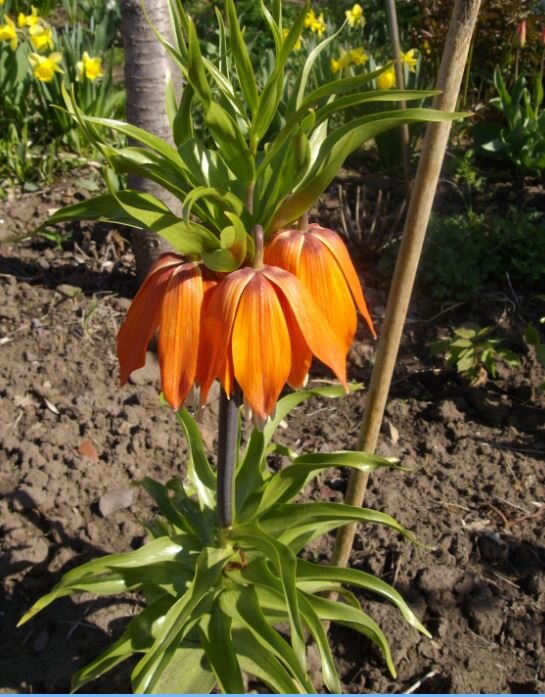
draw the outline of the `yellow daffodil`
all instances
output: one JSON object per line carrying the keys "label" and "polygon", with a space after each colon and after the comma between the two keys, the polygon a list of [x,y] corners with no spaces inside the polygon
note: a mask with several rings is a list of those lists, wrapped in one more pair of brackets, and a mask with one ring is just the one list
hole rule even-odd
{"label": "yellow daffodil", "polygon": [[0,0],[0,6],[3,6],[4,4],[4,0]]}
{"label": "yellow daffodil", "polygon": [[[297,51],[301,50],[302,46],[302,44],[301,37],[299,37],[295,43],[293,47],[295,51]],[[285,28],[283,30],[283,36],[284,40],[285,40],[289,33],[289,29]]]}
{"label": "yellow daffodil", "polygon": [[350,10],[345,10],[345,15],[348,23],[351,28],[358,26],[364,27],[365,23],[365,17],[363,13],[363,10],[360,4],[356,3]]}
{"label": "yellow daffodil", "polygon": [[37,8],[31,5],[31,15],[26,15],[22,12],[19,13],[18,18],[18,25],[20,28],[25,27],[31,27],[37,24],[40,20]]}
{"label": "yellow daffodil", "polygon": [[417,58],[415,57],[416,49],[411,49],[405,53],[401,51],[401,64],[408,66],[410,72],[415,72],[417,64]]}
{"label": "yellow daffodil", "polygon": [[377,87],[381,90],[387,90],[392,88],[396,86],[396,80],[395,71],[393,66],[392,66],[379,75],[376,80],[377,82]]}
{"label": "yellow daffodil", "polygon": [[84,52],[81,60],[77,62],[76,66],[78,75],[78,79],[83,78],[93,81],[99,78],[103,77],[102,60],[100,57],[92,57],[86,52]]}
{"label": "yellow daffodil", "polygon": [[46,23],[40,22],[29,27],[29,36],[31,44],[35,51],[40,52],[44,52],[48,50],[52,50],[54,47],[54,43],[51,26]]}
{"label": "yellow daffodil", "polygon": [[361,47],[357,47],[348,51],[348,53],[351,63],[357,66],[363,65],[365,63],[369,60],[369,57],[365,50]]}
{"label": "yellow daffodil", "polygon": [[330,64],[332,73],[336,73],[349,67],[351,63],[351,59],[349,53],[342,51],[337,59],[333,58]]}
{"label": "yellow daffodil", "polygon": [[47,57],[34,53],[29,53],[29,61],[32,67],[34,77],[35,77],[42,82],[51,82],[57,72],[62,73],[63,72],[59,65],[62,60],[62,54],[59,52],[54,52]]}
{"label": "yellow daffodil", "polygon": [[305,28],[309,28],[312,32],[317,34],[320,39],[325,32],[326,26],[323,13],[316,17],[315,11],[311,9],[307,14],[305,20]]}
{"label": "yellow daffodil", "polygon": [[10,17],[6,16],[4,25],[0,25],[0,41],[9,41],[11,49],[14,51],[16,50],[18,41],[17,37],[17,33],[15,24]]}
{"label": "yellow daffodil", "polygon": [[429,57],[431,55],[432,51],[431,45],[430,43],[426,38],[422,43],[422,50],[425,55]]}

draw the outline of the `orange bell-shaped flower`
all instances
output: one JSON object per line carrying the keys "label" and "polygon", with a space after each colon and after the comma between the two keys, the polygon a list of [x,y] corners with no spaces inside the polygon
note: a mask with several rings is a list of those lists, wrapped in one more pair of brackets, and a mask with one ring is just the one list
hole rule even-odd
{"label": "orange bell-shaped flower", "polygon": [[245,402],[259,419],[264,420],[272,413],[279,395],[286,382],[298,388],[305,379],[312,354],[331,368],[341,382],[346,386],[345,354],[343,345],[327,329],[320,312],[309,293],[296,277],[282,269],[266,265],[258,269],[245,267],[226,275],[212,292],[203,322],[205,340],[201,355],[209,357],[208,368],[201,385],[201,401],[205,400],[209,388],[214,379],[218,377],[226,393],[231,396],[236,382],[240,386]]}
{"label": "orange bell-shaped flower", "polygon": [[342,343],[346,355],[355,335],[357,323],[356,308],[363,315],[372,334],[376,336],[372,321],[366,305],[358,277],[344,243],[337,233],[313,223],[309,225],[307,230],[291,229],[282,230],[275,234],[265,249],[265,262],[280,267],[295,275],[309,291],[338,340]]}
{"label": "orange bell-shaped flower", "polygon": [[200,265],[193,262],[186,262],[179,256],[169,253],[160,257],[152,267],[132,303],[117,338],[117,348],[120,365],[121,384],[125,384],[132,372],[145,364],[147,346],[159,329],[158,350],[162,389],[165,399],[176,410],[182,405],[196,381],[200,383],[198,358],[201,341],[201,313],[205,297],[217,282],[204,277]]}

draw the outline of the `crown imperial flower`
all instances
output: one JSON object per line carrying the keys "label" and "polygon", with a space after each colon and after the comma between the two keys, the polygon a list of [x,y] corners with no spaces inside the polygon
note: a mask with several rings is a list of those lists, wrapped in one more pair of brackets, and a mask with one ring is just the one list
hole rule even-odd
{"label": "crown imperial flower", "polygon": [[281,230],[275,235],[265,250],[265,261],[285,269],[296,276],[309,291],[333,334],[342,345],[344,354],[346,355],[353,340],[357,324],[356,307],[365,319],[371,332],[375,335],[375,330],[365,302],[358,277],[343,241],[335,232],[316,224],[310,224],[307,231],[296,229]]}
{"label": "crown imperial flower", "polygon": [[50,82],[54,79],[55,73],[64,73],[58,64],[62,61],[62,54],[59,52],[53,52],[47,58],[36,53],[30,53],[28,57],[29,62],[32,67],[34,77],[35,77],[42,82]]}
{"label": "crown imperial flower", "polygon": [[147,347],[158,329],[158,351],[162,391],[167,402],[176,410],[184,403],[195,382],[201,382],[202,366],[199,357],[201,342],[201,314],[207,295],[216,284],[216,280],[203,273],[201,266],[194,262],[186,262],[178,255],[167,253],[159,258],[149,272],[132,303],[117,338],[117,350],[120,367],[121,384],[126,384],[131,373],[145,365]]}
{"label": "crown imperial flower", "polygon": [[265,265],[258,269],[245,267],[226,275],[212,293],[204,321],[206,338],[202,353],[209,358],[207,375],[201,387],[201,401],[205,400],[212,381],[218,377],[227,395],[233,394],[235,382],[240,386],[246,404],[260,420],[265,420],[273,411],[279,395],[286,382],[295,388],[300,387],[305,381],[313,354],[331,368],[341,382],[346,386],[345,356],[342,344],[328,332],[321,313],[309,292],[295,276],[281,268]]}

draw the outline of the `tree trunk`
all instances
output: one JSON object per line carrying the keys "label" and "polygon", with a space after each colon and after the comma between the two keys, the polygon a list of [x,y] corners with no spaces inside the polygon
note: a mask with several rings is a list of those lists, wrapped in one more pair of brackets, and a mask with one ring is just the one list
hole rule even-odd
{"label": "tree trunk", "polygon": [[[125,82],[127,95],[126,114],[128,122],[151,132],[168,142],[172,142],[172,135],[165,108],[165,92],[167,79],[171,72],[171,64],[163,48],[152,31],[144,14],[141,0],[121,0],[122,22],[122,33],[125,56]],[[137,280],[142,281],[156,257],[169,248],[154,232],[142,230],[133,230],[132,244],[135,257]],[[164,36],[169,37],[171,33],[167,0],[146,0],[145,4],[149,19],[157,30]],[[148,192],[160,199],[175,212],[180,209],[180,202],[171,194],[155,183],[131,174],[128,179],[130,188]],[[175,67],[172,75],[179,74]]]}

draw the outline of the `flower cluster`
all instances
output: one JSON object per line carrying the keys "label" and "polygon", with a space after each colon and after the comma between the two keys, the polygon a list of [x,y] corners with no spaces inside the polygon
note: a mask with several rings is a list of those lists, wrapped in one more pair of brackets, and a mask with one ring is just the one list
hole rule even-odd
{"label": "flower cluster", "polygon": [[337,58],[332,58],[330,64],[331,70],[334,74],[343,70],[353,65],[356,66],[360,66],[366,63],[369,59],[369,57],[365,50],[361,47],[350,49],[348,51],[342,50]]}
{"label": "flower cluster", "polygon": [[310,9],[306,16],[304,26],[312,32],[316,34],[320,39],[326,31],[326,25],[323,12],[318,16],[316,14],[314,10]]}
{"label": "flower cluster", "polygon": [[253,264],[224,275],[213,274],[202,265],[170,253],[162,256],[154,265],[135,298],[118,335],[118,352],[122,385],[132,372],[145,364],[147,346],[157,331],[162,390],[165,398],[175,410],[181,406],[196,385],[200,390],[200,402],[205,403],[212,382],[217,378],[227,394],[232,396],[236,383],[240,386],[246,403],[258,421],[264,421],[273,411],[280,392],[286,383],[296,389],[305,383],[313,355],[328,366],[342,383],[346,386],[346,356],[356,330],[356,307],[363,316],[374,336],[373,326],[356,273],[344,244],[338,234],[312,223],[307,230],[293,229],[280,230],[265,247],[263,260],[257,255]]}
{"label": "flower cluster", "polygon": [[361,27],[365,26],[365,17],[363,11],[363,9],[360,4],[356,3],[350,10],[345,10],[345,16],[349,26],[352,28],[357,27]]}
{"label": "flower cluster", "polygon": [[[378,89],[383,90],[387,90],[396,87],[396,75],[394,66],[392,65],[378,76],[376,80]],[[411,49],[405,53],[401,51],[401,65],[407,67],[410,72],[415,72],[418,61],[416,57],[416,49]]]}
{"label": "flower cluster", "polygon": [[[34,77],[41,82],[51,82],[57,73],[64,73],[60,66],[63,59],[62,53],[55,50],[55,38],[53,28],[39,13],[35,6],[31,6],[30,14],[19,12],[16,25],[14,20],[7,15],[4,19],[4,23],[0,25],[0,42],[8,42],[12,51],[16,50],[20,40],[27,39],[32,49],[27,56]],[[86,51],[77,65],[78,79],[85,78],[92,81],[103,76],[101,58],[89,56]],[[0,6],[4,2],[0,0]]]}

